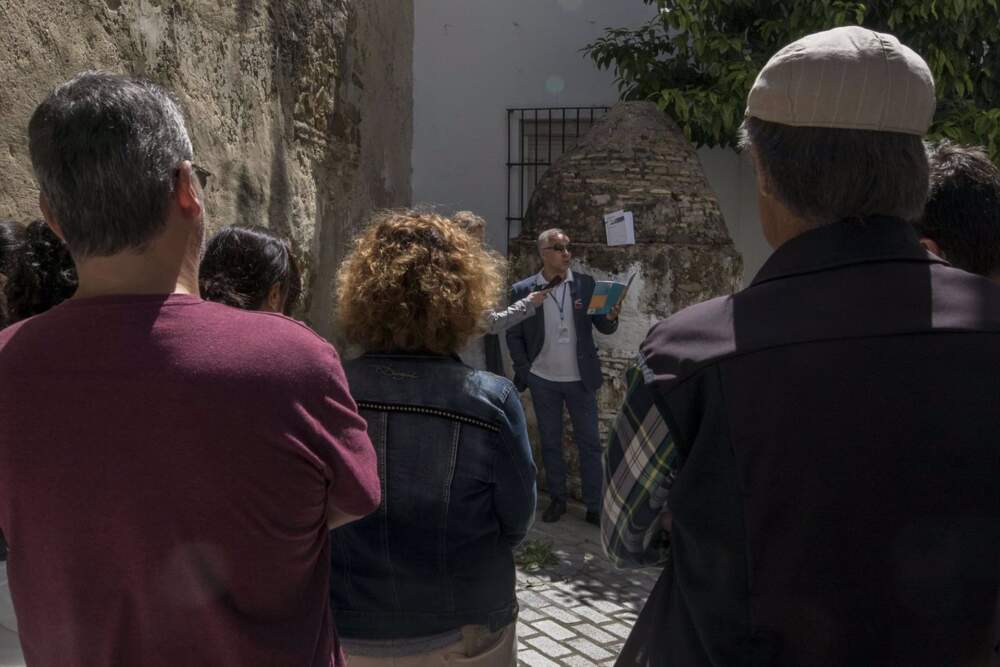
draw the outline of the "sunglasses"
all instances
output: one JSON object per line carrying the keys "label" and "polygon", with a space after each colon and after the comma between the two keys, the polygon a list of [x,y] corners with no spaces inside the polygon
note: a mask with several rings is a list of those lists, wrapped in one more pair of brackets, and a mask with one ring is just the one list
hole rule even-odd
{"label": "sunglasses", "polygon": [[192,170],[199,182],[203,190],[207,187],[208,180],[213,174],[207,169],[192,162]]}
{"label": "sunglasses", "polygon": [[542,248],[545,250],[552,250],[558,253],[562,253],[564,252],[569,253],[571,252],[569,244],[564,245],[560,244],[554,244],[554,245]]}

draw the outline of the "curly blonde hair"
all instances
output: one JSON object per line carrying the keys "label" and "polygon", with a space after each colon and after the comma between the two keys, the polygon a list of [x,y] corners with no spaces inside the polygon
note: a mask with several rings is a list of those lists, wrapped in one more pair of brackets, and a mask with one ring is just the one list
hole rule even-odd
{"label": "curly blonde hair", "polygon": [[369,351],[422,350],[445,354],[459,350],[473,337],[481,333],[482,314],[494,306],[501,290],[504,261],[449,219],[436,213],[407,210],[379,212],[355,241],[354,249],[339,268],[337,289],[339,324],[347,340]]}

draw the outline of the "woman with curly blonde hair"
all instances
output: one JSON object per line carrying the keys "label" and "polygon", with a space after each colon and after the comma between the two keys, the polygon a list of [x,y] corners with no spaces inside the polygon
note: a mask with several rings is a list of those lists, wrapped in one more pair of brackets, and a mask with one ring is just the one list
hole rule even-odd
{"label": "woman with curly blonde hair", "polygon": [[463,665],[507,666],[516,664],[515,624],[517,611],[513,549],[525,536],[535,512],[535,472],[520,401],[510,380],[464,365],[455,353],[481,331],[482,313],[490,309],[500,290],[501,262],[474,237],[440,214],[395,210],[379,214],[357,240],[338,275],[339,320],[346,339],[366,350],[362,356],[345,364],[351,388],[377,451],[384,498],[378,512],[333,533],[331,596],[338,631],[350,656],[350,666],[403,665],[415,667],[453,661]]}
{"label": "woman with curly blonde hair", "polygon": [[[532,292],[505,308],[485,311],[482,316],[481,323],[482,335],[472,338],[458,353],[465,363],[481,370],[488,370],[500,375],[504,374],[501,349],[498,334],[534,315],[537,307],[542,305],[549,290],[541,289]],[[480,216],[470,211],[464,210],[452,214],[451,219],[482,244],[485,244],[486,220]]]}

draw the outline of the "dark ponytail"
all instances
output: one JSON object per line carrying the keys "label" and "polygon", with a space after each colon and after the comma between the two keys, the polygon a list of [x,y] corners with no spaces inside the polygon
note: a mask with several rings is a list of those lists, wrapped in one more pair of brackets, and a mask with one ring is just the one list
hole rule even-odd
{"label": "dark ponytail", "polygon": [[14,221],[2,220],[0,224],[0,330],[14,322],[14,318],[8,298],[8,292],[12,290],[12,284],[18,280],[21,268],[20,261],[20,256],[23,250],[24,238],[24,229]]}
{"label": "dark ponytail", "polygon": [[24,228],[12,221],[0,221],[0,279],[3,283],[0,301],[0,327],[44,312],[73,295],[77,286],[77,277],[74,263],[64,243],[55,235],[44,221],[36,220]]}

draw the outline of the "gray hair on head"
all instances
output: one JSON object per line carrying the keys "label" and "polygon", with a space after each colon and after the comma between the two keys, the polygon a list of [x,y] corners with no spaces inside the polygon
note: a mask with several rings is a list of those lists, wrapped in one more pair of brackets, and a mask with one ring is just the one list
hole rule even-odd
{"label": "gray hair on head", "polygon": [[544,245],[550,242],[551,238],[558,235],[567,236],[563,230],[558,228],[552,228],[542,231],[539,235],[537,241],[538,252],[540,253]]}
{"label": "gray hair on head", "polygon": [[921,215],[928,192],[929,170],[924,145],[919,136],[894,132],[785,125],[747,116],[741,128],[741,148],[751,148],[757,166],[775,198],[796,216],[813,224],[823,224],[874,215],[890,216],[912,221]]}
{"label": "gray hair on head", "polygon": [[484,233],[487,225],[486,220],[482,217],[468,210],[456,211],[451,217],[451,220],[460,226],[467,232],[473,234],[477,234]]}
{"label": "gray hair on head", "polygon": [[86,71],[57,87],[35,110],[29,124],[29,146],[33,168],[49,212],[64,233],[68,247],[75,258],[112,255],[127,249],[141,249],[165,228],[170,195],[174,192],[178,164],[193,157],[192,146],[178,102],[163,88],[151,82],[102,71]]}

